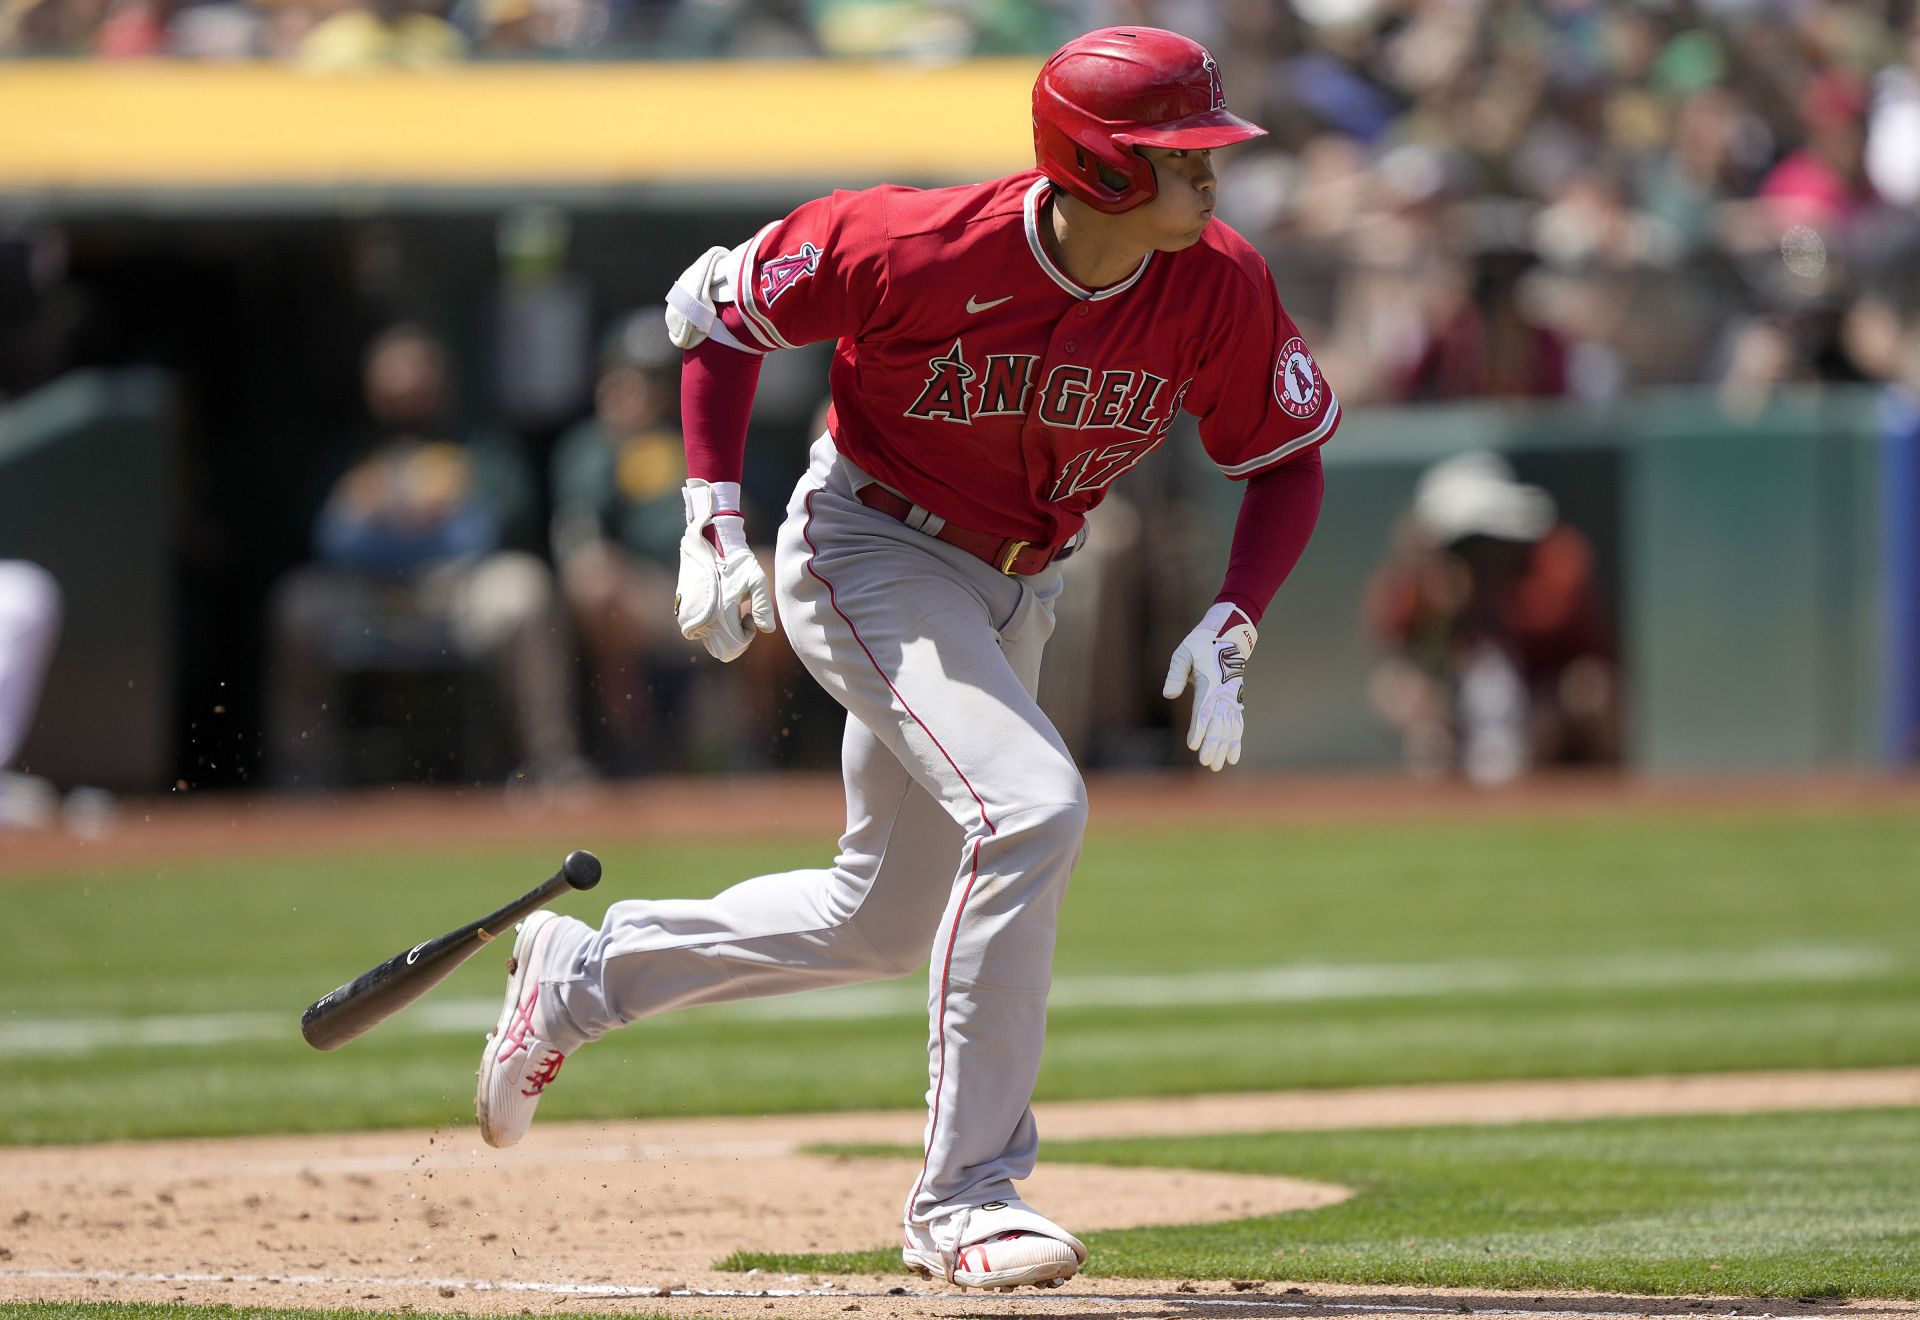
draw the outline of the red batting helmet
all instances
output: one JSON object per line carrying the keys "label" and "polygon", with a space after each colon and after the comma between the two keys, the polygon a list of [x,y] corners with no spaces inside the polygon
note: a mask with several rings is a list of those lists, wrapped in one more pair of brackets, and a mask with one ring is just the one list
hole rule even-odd
{"label": "red batting helmet", "polygon": [[[1034,85],[1033,112],[1036,158],[1039,169],[1059,186],[1101,212],[1120,213],[1143,204],[1156,194],[1152,165],[1132,149],[1137,145],[1194,149],[1221,147],[1265,134],[1265,130],[1227,111],[1218,65],[1202,45],[1174,32],[1144,27],[1112,27],[1093,31],[1066,44],[1047,61]],[[1125,186],[1117,189],[1102,180],[1101,165],[1125,178]]]}

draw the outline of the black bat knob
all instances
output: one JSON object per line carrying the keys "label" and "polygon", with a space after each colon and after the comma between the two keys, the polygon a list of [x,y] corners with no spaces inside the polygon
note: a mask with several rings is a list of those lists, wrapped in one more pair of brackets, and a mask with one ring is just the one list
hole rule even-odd
{"label": "black bat knob", "polygon": [[568,883],[576,890],[588,890],[598,884],[602,875],[602,865],[594,854],[585,850],[576,850],[569,853],[563,863],[562,871]]}

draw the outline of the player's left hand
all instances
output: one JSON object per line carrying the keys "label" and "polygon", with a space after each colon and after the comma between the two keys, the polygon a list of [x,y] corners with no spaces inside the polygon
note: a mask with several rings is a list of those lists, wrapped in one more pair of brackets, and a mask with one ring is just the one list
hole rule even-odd
{"label": "player's left hand", "polygon": [[714,486],[696,479],[687,481],[684,492],[688,521],[680,546],[680,567],[675,603],[677,622],[685,638],[700,641],[713,656],[727,663],[745,652],[756,631],[769,633],[775,630],[774,606],[765,572],[747,544],[743,518],[739,515],[737,486],[720,495]]}
{"label": "player's left hand", "polygon": [[1200,762],[1215,772],[1239,760],[1244,723],[1241,695],[1244,668],[1257,640],[1257,631],[1245,612],[1229,602],[1216,602],[1175,651],[1162,693],[1169,701],[1178,698],[1191,679],[1194,690],[1191,720],[1187,738],[1187,747],[1198,752]]}

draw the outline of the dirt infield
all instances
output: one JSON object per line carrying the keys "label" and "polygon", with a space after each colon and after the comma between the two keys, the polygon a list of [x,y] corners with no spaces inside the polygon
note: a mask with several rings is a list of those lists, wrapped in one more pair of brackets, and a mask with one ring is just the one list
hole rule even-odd
{"label": "dirt infield", "polygon": [[[964,1296],[905,1276],[767,1277],[715,1272],[711,1265],[734,1250],[817,1251],[872,1248],[892,1241],[898,1200],[914,1173],[912,1161],[830,1159],[801,1153],[808,1142],[918,1142],[919,1113],[542,1125],[514,1151],[487,1151],[471,1129],[17,1149],[0,1152],[0,1300],[138,1300],[499,1314],[658,1311],[690,1316],[963,1316],[1026,1313],[1073,1316],[1362,1315],[1493,1309],[1548,1314],[1813,1314],[1818,1304],[1464,1293],[1170,1280],[1079,1280],[1060,1295]],[[1049,1138],[1343,1127],[1920,1104],[1920,1069],[1552,1082],[1527,1082],[1051,1105],[1039,1111]],[[1344,1199],[1347,1189],[1287,1179],[1181,1171],[1052,1166],[1039,1171],[1024,1192],[1076,1230],[1214,1221],[1312,1208]],[[1845,1314],[1918,1317],[1920,1305],[1854,1302]]]}

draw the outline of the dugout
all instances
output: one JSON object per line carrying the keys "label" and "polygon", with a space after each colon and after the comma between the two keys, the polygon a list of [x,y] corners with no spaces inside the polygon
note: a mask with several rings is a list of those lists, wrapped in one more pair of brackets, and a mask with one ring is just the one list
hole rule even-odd
{"label": "dugout", "polygon": [[[397,320],[419,320],[445,338],[455,360],[460,408],[470,416],[507,414],[543,475],[547,447],[589,401],[592,332],[620,312],[656,301],[690,254],[719,234],[741,234],[824,188],[890,179],[931,184],[1018,168],[1030,65],[1018,59],[921,70],[804,64],[764,66],[689,131],[674,108],[710,103],[715,70],[700,65],[468,66],[423,78],[406,72],[319,79],[281,68],[57,63],[11,65],[0,85],[0,377],[0,431],[34,461],[0,459],[0,552],[49,560],[75,609],[26,759],[59,780],[127,790],[248,783],[259,777],[264,607],[273,581],[302,558],[333,450],[360,419],[359,359],[369,336]],[[756,414],[749,499],[777,511],[803,452],[826,374],[824,348],[771,362]],[[952,104],[1005,106],[1004,123],[975,115],[972,134],[924,135]],[[790,752],[800,762],[832,761],[838,737],[816,719]],[[519,371],[525,352],[571,337],[558,370]],[[138,462],[100,457],[98,436],[138,433]],[[92,568],[64,549],[82,526],[93,534]],[[139,608],[101,630],[130,591],[137,558]],[[103,674],[118,674],[123,694],[101,701]],[[542,230],[559,264],[537,270]],[[897,113],[878,123],[864,108],[883,102]],[[373,758],[404,771],[405,754]]]}

